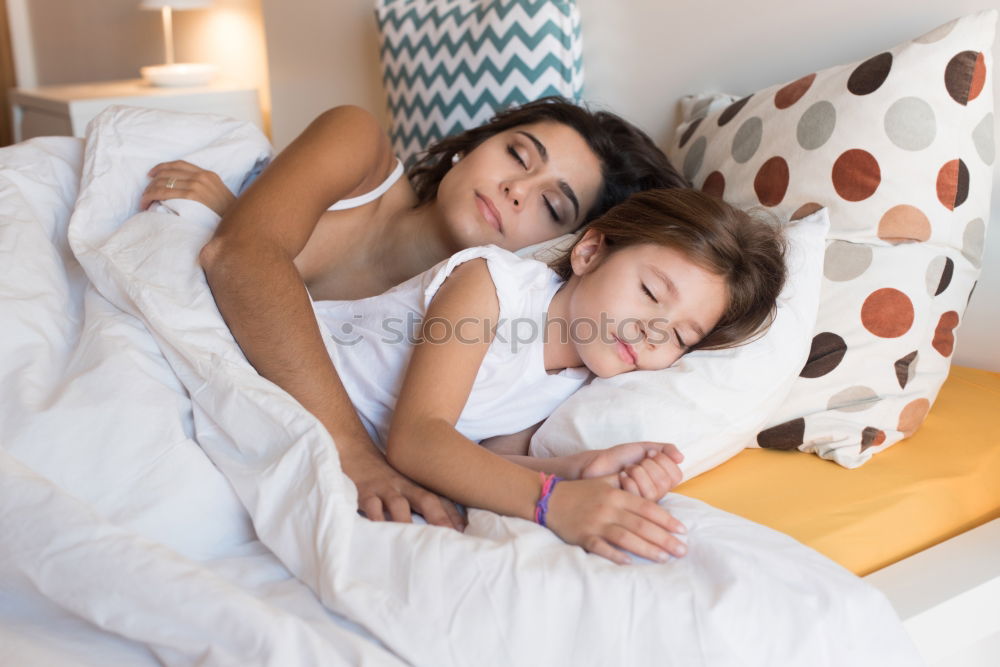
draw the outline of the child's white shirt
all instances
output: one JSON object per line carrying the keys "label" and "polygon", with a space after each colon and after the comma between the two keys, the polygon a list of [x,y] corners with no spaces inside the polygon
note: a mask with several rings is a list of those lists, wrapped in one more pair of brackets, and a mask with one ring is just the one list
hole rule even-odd
{"label": "child's white shirt", "polygon": [[[476,376],[472,390],[455,429],[476,442],[492,436],[518,432],[548,417],[560,403],[586,383],[590,376],[586,368],[567,369],[551,375],[544,368],[544,325],[549,304],[563,282],[547,265],[490,245],[463,250],[428,270],[378,296],[352,301],[321,301],[313,304],[333,362],[362,422],[375,443],[384,449],[392,414],[421,323],[432,298],[454,268],[473,258],[484,258],[496,289],[500,319],[493,339]],[[461,332],[468,338],[483,339],[482,326],[466,325]],[[431,330],[445,336],[445,326],[437,325]]]}

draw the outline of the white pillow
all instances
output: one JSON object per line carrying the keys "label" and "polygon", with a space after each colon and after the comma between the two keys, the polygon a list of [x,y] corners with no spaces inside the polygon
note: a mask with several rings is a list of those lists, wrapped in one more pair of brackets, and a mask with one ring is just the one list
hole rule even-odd
{"label": "white pillow", "polygon": [[543,424],[531,440],[530,453],[535,456],[550,457],[609,447],[620,443],[643,440],[675,443],[686,457],[681,467],[687,480],[719,464],[750,445],[772,412],[783,402],[808,357],[818,305],[826,236],[830,223],[825,208],[784,227],[789,245],[786,257],[788,280],[778,300],[776,317],[765,335],[750,343],[733,349],[691,352],[667,370],[632,372],[606,379],[598,378],[565,401]]}

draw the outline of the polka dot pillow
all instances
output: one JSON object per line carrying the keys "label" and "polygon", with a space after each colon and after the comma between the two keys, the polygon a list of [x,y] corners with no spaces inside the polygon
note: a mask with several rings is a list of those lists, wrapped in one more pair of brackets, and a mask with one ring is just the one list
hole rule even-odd
{"label": "polka dot pillow", "polygon": [[822,207],[829,208],[831,224],[825,254],[820,307],[809,356],[787,400],[755,439],[759,447],[812,452],[847,467],[860,466],[871,456],[915,432],[923,422],[948,372],[956,334],[979,272],[989,212],[994,158],[991,50],[998,12],[992,10],[964,17],[864,61],[828,69],[742,97],[689,99],[682,108],[683,120],[667,153],[694,185],[744,207],[764,207],[784,219],[794,219]]}

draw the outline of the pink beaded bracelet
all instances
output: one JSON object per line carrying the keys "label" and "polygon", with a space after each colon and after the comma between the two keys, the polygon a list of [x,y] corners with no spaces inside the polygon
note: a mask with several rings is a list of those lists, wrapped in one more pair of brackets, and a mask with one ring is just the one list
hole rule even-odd
{"label": "pink beaded bracelet", "polygon": [[540,496],[535,507],[535,522],[542,526],[546,526],[546,518],[548,510],[548,504],[552,493],[557,483],[563,479],[553,474],[546,474],[540,471],[541,485],[541,489]]}

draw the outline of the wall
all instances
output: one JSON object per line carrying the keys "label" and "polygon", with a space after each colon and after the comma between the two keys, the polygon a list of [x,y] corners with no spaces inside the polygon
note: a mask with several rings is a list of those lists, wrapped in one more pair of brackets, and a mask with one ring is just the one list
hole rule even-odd
{"label": "wall", "polygon": [[[164,38],[160,12],[139,10],[139,0],[7,0],[11,23],[18,81],[20,87],[138,78],[140,66],[163,63],[165,58]],[[173,12],[175,58],[177,62],[209,62],[218,65],[221,77],[259,89],[265,124],[270,115],[270,97],[262,12],[260,0],[216,0],[210,9]]]}
{"label": "wall", "polygon": [[[918,35],[957,16],[996,6],[995,0],[951,0],[916,4],[906,0],[841,0],[835,3],[803,3],[796,0],[758,0],[749,4],[708,0],[700,2],[664,2],[660,0],[578,0],[583,24],[587,99],[597,106],[606,106],[634,121],[662,145],[668,140],[675,116],[675,101],[684,93],[705,91],[748,92],[830,66],[859,59]],[[385,119],[385,101],[380,82],[377,35],[372,12],[373,0],[262,0],[267,32],[273,101],[273,139],[279,148],[289,143],[316,114],[334,104],[360,104]],[[1000,168],[994,182],[993,208],[982,275],[961,327],[954,359],[957,363],[1000,371],[1000,348],[995,339],[1000,327]],[[995,95],[1000,102],[1000,77],[993,76]]]}

